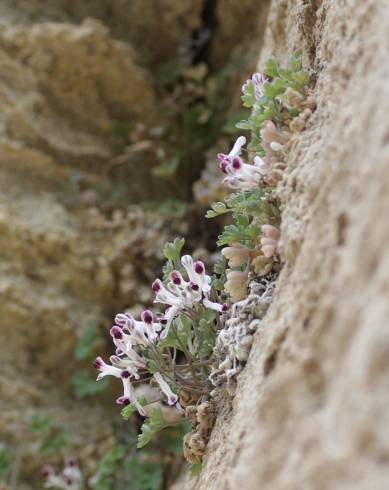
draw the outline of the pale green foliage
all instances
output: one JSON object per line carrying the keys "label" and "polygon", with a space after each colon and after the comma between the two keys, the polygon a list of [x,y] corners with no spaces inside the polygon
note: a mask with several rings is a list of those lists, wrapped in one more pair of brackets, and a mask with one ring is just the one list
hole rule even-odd
{"label": "pale green foliage", "polygon": [[[302,69],[302,54],[301,50],[296,50],[289,59],[287,69],[282,69],[275,58],[270,58],[265,65],[264,74],[271,78],[263,85],[263,95],[258,101],[254,94],[254,87],[253,83],[249,83],[242,98],[244,107],[251,109],[251,113],[249,119],[240,121],[237,125],[237,128],[251,131],[252,139],[248,149],[256,152],[262,156],[265,154],[261,144],[259,133],[265,121],[281,119],[280,107],[277,98],[283,99],[284,94],[288,87],[302,93],[309,82],[309,74],[306,70]],[[289,109],[290,116],[294,116],[298,115],[298,111],[293,107]]]}
{"label": "pale green foliage", "polygon": [[[274,56],[265,63],[264,76],[258,73],[244,84],[242,100],[244,107],[251,109],[249,119],[238,122],[237,127],[251,132],[251,141],[247,149],[254,155],[263,157],[267,154],[262,146],[261,131],[268,120],[275,123],[279,130],[289,130],[284,121],[299,115],[299,111],[294,107],[290,107],[284,95],[288,88],[298,92],[304,97],[306,93],[306,87],[309,81],[309,74],[302,66],[302,50],[297,50],[291,55],[286,69],[281,68]],[[280,209],[273,199],[269,199],[272,189],[263,185],[252,189],[233,193],[226,197],[224,201],[213,203],[210,210],[206,214],[207,219],[231,213],[234,222],[226,225],[218,238],[217,246],[243,246],[250,251],[255,249],[259,254],[261,230],[262,225],[268,224],[278,226],[280,218]],[[218,265],[217,276],[213,278],[213,286],[222,292],[225,279],[223,267],[227,267],[226,261],[221,261]],[[246,267],[245,262],[240,270]]]}
{"label": "pale green foliage", "polygon": [[[123,408],[121,412],[121,415],[124,420],[129,420],[132,414],[136,413],[137,409],[135,405],[131,403]],[[138,398],[137,396],[137,401],[142,405],[146,405],[147,401],[145,397],[143,396],[139,396]]]}
{"label": "pale green foliage", "polygon": [[92,488],[95,490],[112,490],[112,484],[114,483],[115,475],[119,465],[125,456],[126,452],[125,447],[118,445],[109,450],[102,458],[98,464],[97,472],[93,480]]}
{"label": "pale green foliage", "polygon": [[107,378],[102,379],[99,383],[96,383],[96,380],[89,370],[82,369],[84,370],[77,370],[72,376],[71,380],[76,398],[80,399],[88,396],[92,396],[100,393],[104,391],[108,387],[109,383],[109,379]]}
{"label": "pale green foliage", "polygon": [[182,250],[185,244],[185,238],[175,238],[173,242],[167,242],[164,247],[163,252],[164,256],[168,260],[163,268],[163,275],[165,281],[168,277],[169,273],[180,266],[179,261]]}
{"label": "pale green foliage", "polygon": [[137,447],[141,448],[148,444],[152,439],[155,433],[156,433],[163,429],[167,426],[163,419],[163,415],[160,408],[154,408],[151,413],[150,417],[146,419],[141,428],[141,432],[138,437]]}
{"label": "pale green foliage", "polygon": [[6,483],[12,468],[12,455],[10,450],[6,447],[0,444],[0,483]]}

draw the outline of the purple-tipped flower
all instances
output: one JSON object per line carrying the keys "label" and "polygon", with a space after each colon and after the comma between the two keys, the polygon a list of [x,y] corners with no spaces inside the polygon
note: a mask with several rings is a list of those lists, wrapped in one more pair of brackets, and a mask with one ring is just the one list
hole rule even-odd
{"label": "purple-tipped flower", "polygon": [[251,91],[257,103],[263,95],[263,86],[266,81],[266,76],[259,72],[253,74],[252,77],[245,82],[242,87],[242,93],[245,95],[251,95]]}
{"label": "purple-tipped flower", "polygon": [[234,169],[235,170],[239,170],[242,166],[243,162],[241,158],[239,157],[234,157],[232,161],[232,166]]}
{"label": "purple-tipped flower", "polygon": [[116,326],[114,326],[110,329],[110,333],[113,338],[117,340],[122,340],[123,338],[123,332],[120,327]]}
{"label": "purple-tipped flower", "polygon": [[99,370],[103,367],[104,363],[103,359],[99,356],[97,356],[93,364],[93,367]]}
{"label": "purple-tipped flower", "polygon": [[41,471],[43,476],[47,478],[49,475],[53,475],[55,473],[54,469],[52,465],[47,464],[47,465],[44,466]]}
{"label": "purple-tipped flower", "polygon": [[205,273],[205,269],[204,265],[201,261],[197,261],[195,262],[194,263],[194,269],[196,273],[196,274],[200,274],[200,275]]}
{"label": "purple-tipped flower", "polygon": [[169,274],[169,278],[172,283],[178,286],[182,284],[183,283],[183,279],[181,273],[175,270]]}
{"label": "purple-tipped flower", "polygon": [[229,154],[217,154],[220,161],[220,167],[227,176],[224,181],[227,185],[233,189],[243,190],[247,190],[261,185],[263,176],[259,168],[254,165],[244,163],[240,155],[242,148],[246,142],[246,138],[242,136],[238,138]]}
{"label": "purple-tipped flower", "polygon": [[133,318],[130,314],[126,313],[120,313],[115,316],[115,324],[123,328],[123,327],[127,327],[132,323],[134,319]]}
{"label": "purple-tipped flower", "polygon": [[162,289],[163,285],[162,281],[158,279],[157,279],[153,282],[152,286],[152,290],[156,293],[157,293]]}
{"label": "purple-tipped flower", "polygon": [[199,285],[191,281],[189,283],[190,288],[194,291],[198,291],[199,289]]}
{"label": "purple-tipped flower", "polygon": [[155,380],[158,384],[162,392],[166,395],[168,404],[171,405],[175,405],[178,401],[178,397],[170,388],[170,387],[167,382],[163,379],[162,375],[158,372],[155,372],[153,376]]}
{"label": "purple-tipped flower", "polygon": [[124,396],[121,396],[116,399],[116,404],[120,405],[124,405],[126,406],[130,404],[131,403],[129,398]]}
{"label": "purple-tipped flower", "polygon": [[141,317],[142,321],[148,325],[150,325],[152,324],[154,320],[154,316],[152,312],[150,310],[146,310],[141,313]]}

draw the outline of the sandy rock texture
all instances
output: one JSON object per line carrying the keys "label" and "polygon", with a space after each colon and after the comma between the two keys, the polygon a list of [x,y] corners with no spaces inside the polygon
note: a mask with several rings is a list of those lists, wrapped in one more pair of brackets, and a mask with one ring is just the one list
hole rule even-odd
{"label": "sandy rock texture", "polygon": [[178,47],[189,40],[195,30],[202,28],[202,13],[204,8],[205,0],[146,0],[83,0],[58,0],[54,1],[46,0],[4,0],[0,9],[2,16],[7,22],[16,22],[26,25],[48,21],[57,22],[79,23],[88,18],[98,19],[110,28],[113,37],[130,43],[136,47],[138,59],[147,62],[161,63],[168,60],[177,53]]}
{"label": "sandy rock texture", "polygon": [[[283,186],[285,205],[282,226],[284,266],[268,313],[257,332],[247,366],[240,376],[236,395],[232,403],[223,405],[212,435],[200,478],[187,482],[186,488],[216,490],[325,490],[342,489],[384,490],[388,488],[389,470],[389,376],[389,264],[387,215],[389,207],[389,125],[387,116],[389,96],[389,4],[379,0],[272,0],[259,67],[273,53],[283,62],[292,50],[303,47],[305,63],[312,70],[317,109],[303,132],[295,137]],[[185,488],[181,481],[176,488]]]}
{"label": "sandy rock texture", "polygon": [[[85,460],[84,469],[92,471],[101,456],[113,443],[111,421],[118,413],[110,414],[110,408],[92,399],[76,400],[70,380],[76,369],[89,366],[91,359],[83,365],[75,361],[74,348],[82,329],[92,320],[98,324],[102,337],[116,308],[143,300],[145,286],[137,282],[135,255],[140,260],[145,249],[151,257],[157,246],[161,248],[156,222],[146,224],[142,216],[122,226],[103,214],[89,214],[105,197],[97,192],[102,188],[110,196],[113,191],[103,169],[119,151],[112,132],[121,121],[147,121],[154,111],[156,96],[152,74],[140,64],[141,53],[130,42],[111,31],[115,18],[94,15],[93,9],[78,8],[83,2],[11,2],[1,3],[0,42],[0,272],[0,361],[2,372],[0,379],[0,440],[13,450],[13,487],[21,490],[41,488],[40,466],[46,460],[39,452],[40,439],[29,430],[28,418],[35,414],[52,417],[55,427],[66,432],[70,444],[67,450]],[[192,17],[186,14],[187,24],[180,22],[165,48],[166,53],[179,43],[181,37],[188,37],[198,18],[195,10]],[[124,182],[129,194],[150,178],[150,166],[144,165],[131,180]],[[170,2],[172,19],[183,14],[183,2]],[[143,22],[153,34],[153,20],[143,12]],[[147,258],[143,263],[142,277],[147,280]],[[65,4],[81,16],[75,20]],[[48,461],[58,462],[58,456],[47,456]],[[140,9],[141,2],[130,2],[133,7]],[[116,18],[120,17],[119,5],[115,5]],[[127,277],[119,277],[124,265]]]}

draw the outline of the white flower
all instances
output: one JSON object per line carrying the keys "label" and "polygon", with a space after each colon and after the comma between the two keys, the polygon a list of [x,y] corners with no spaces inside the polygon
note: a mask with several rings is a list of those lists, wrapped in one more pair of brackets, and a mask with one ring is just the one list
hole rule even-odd
{"label": "white flower", "polygon": [[[100,373],[97,377],[97,382],[106,376],[112,376],[122,380],[123,388],[123,395],[115,401],[120,405],[126,405],[130,403],[134,404],[141,415],[145,416],[144,410],[137,400],[135,394],[134,389],[130,382],[131,377],[139,378],[134,366],[132,366],[133,370],[129,367],[122,369],[118,367],[106,364],[101,357],[97,357],[94,363],[94,367],[100,371]],[[132,362],[123,360],[123,362]]]}
{"label": "white flower", "polygon": [[166,395],[167,399],[169,405],[175,405],[178,401],[178,397],[170,388],[170,387],[167,382],[163,379],[162,375],[158,372],[155,372],[153,376],[155,380],[158,384],[162,392]]}
{"label": "white flower", "polygon": [[206,298],[203,300],[203,304],[206,308],[211,309],[220,313],[224,313],[228,310],[228,306],[225,302],[225,304],[221,304],[216,302],[213,302]]}
{"label": "white flower", "polygon": [[260,185],[262,181],[262,173],[257,166],[245,163],[240,156],[242,148],[246,141],[245,137],[241,136],[237,140],[234,146],[229,154],[218,154],[220,169],[228,176],[223,180],[230,187],[234,189],[247,190]]}
{"label": "white flower", "polygon": [[161,338],[166,338],[171,323],[177,315],[190,311],[205,298],[207,298],[211,289],[211,277],[206,274],[205,267],[202,261],[193,261],[192,256],[186,255],[182,257],[181,262],[188,276],[188,280],[185,280],[179,271],[174,270],[170,273],[168,282],[166,287],[160,279],[156,279],[153,283],[152,287],[156,295],[154,302],[160,303],[168,305],[163,317],[159,322],[166,327],[161,334]]}

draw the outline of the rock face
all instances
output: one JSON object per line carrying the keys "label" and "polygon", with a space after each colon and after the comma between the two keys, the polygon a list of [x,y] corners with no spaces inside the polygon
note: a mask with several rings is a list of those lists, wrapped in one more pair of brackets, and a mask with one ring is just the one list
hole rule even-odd
{"label": "rock face", "polygon": [[[186,487],[198,490],[255,490],[350,489],[383,490],[388,488],[389,466],[389,332],[387,327],[389,315],[389,265],[387,211],[389,207],[389,126],[387,115],[389,96],[389,4],[378,0],[335,1],[272,0],[259,67],[273,53],[283,62],[288,52],[300,47],[304,50],[305,64],[311,68],[315,80],[314,91],[318,106],[306,129],[296,137],[289,158],[289,166],[283,186],[285,205],[282,223],[283,254],[285,262],[269,311],[256,335],[247,366],[240,376],[235,399],[221,410],[210,441],[200,477],[187,482]],[[176,488],[185,488],[181,481]]]}

